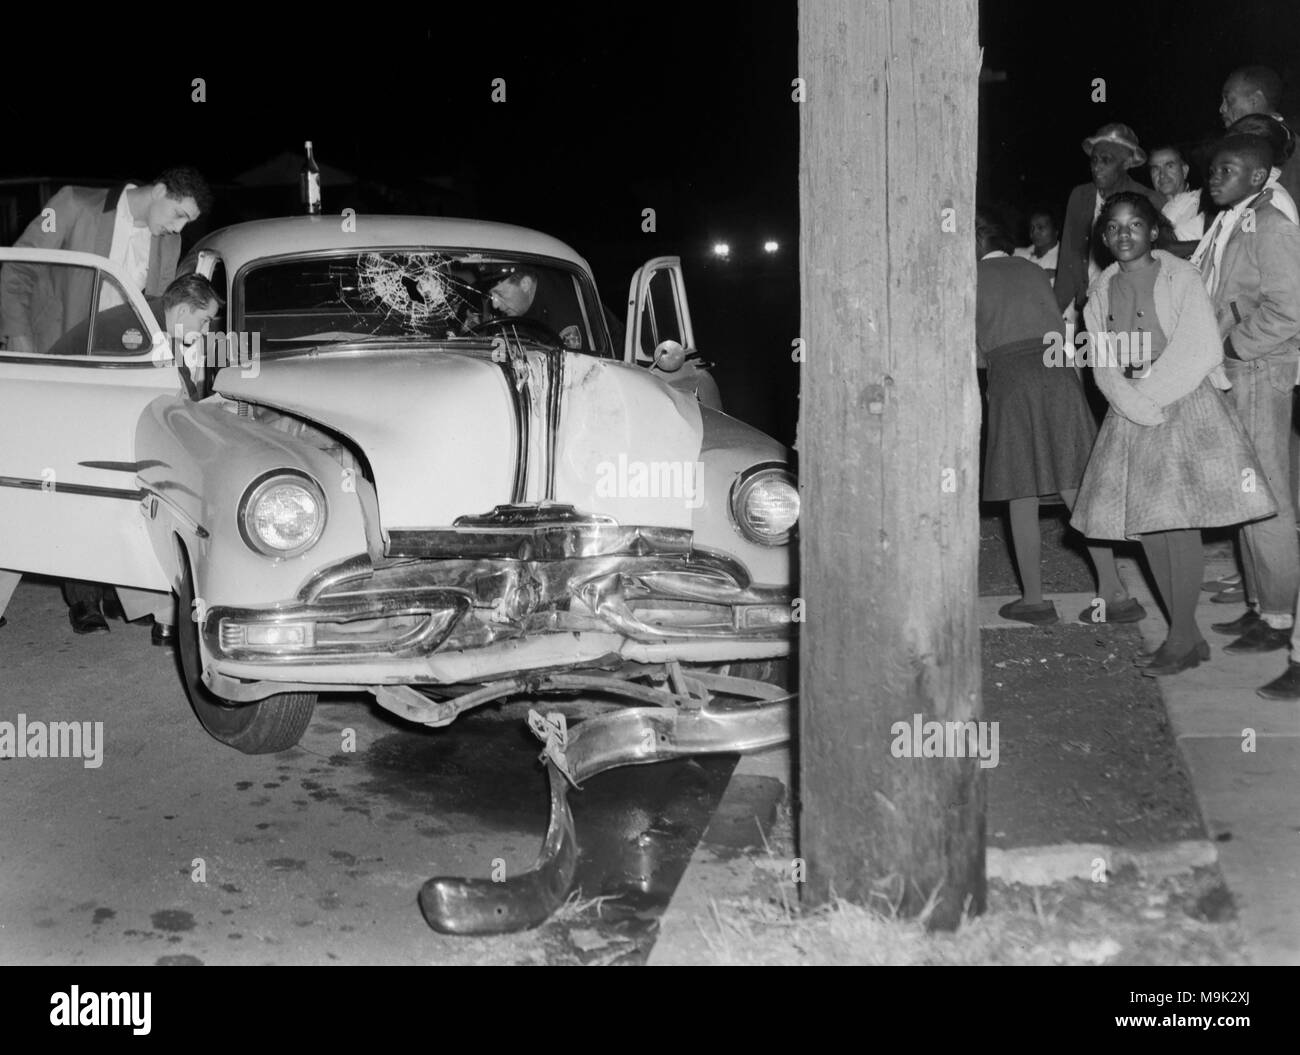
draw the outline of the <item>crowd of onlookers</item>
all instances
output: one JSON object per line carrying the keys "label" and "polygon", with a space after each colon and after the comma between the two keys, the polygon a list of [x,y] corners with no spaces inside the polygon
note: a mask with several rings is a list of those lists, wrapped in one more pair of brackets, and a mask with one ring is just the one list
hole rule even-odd
{"label": "crowd of onlookers", "polygon": [[[1002,608],[1002,617],[1040,625],[1058,621],[1054,603],[1042,597],[1038,503],[1043,496],[1060,495],[1085,540],[1097,575],[1097,598],[1078,618],[1095,622],[1134,622],[1147,614],[1118,578],[1112,547],[1119,540],[1139,539],[1169,624],[1162,647],[1135,660],[1150,677],[1177,674],[1211,658],[1194,613],[1201,589],[1214,589],[1218,601],[1244,600],[1245,614],[1211,628],[1232,638],[1223,651],[1250,654],[1290,649],[1287,669],[1257,692],[1267,698],[1300,699],[1300,632],[1296,611],[1300,582],[1300,545],[1297,540],[1292,405],[1300,367],[1300,165],[1294,134],[1278,111],[1283,87],[1273,70],[1250,65],[1234,71],[1224,83],[1219,111],[1225,135],[1207,148],[1204,191],[1189,186],[1189,154],[1174,144],[1161,144],[1146,152],[1128,124],[1108,123],[1082,141],[1093,178],[1073,189],[1059,221],[1052,209],[1035,209],[1028,218],[1029,247],[1016,249],[1002,224],[982,210],[977,222],[979,359],[987,369],[988,406],[983,498],[1009,504],[1012,540],[1023,596]],[[1201,530],[1236,526],[1241,573],[1204,585]],[[1090,391],[1106,409],[1100,426],[1089,405]],[[1129,174],[1146,167],[1151,187]]]}

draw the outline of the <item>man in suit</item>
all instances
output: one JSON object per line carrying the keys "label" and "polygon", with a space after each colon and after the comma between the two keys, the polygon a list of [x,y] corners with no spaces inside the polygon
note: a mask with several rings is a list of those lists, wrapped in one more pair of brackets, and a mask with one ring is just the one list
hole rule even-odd
{"label": "man in suit", "polygon": [[[15,247],[59,249],[91,253],[115,261],[145,294],[160,295],[175,276],[183,227],[211,208],[211,193],[203,176],[191,167],[169,168],[150,183],[103,188],[61,187],[15,243]],[[88,316],[95,275],[90,269],[10,262],[0,272],[0,340],[9,351],[44,352]],[[101,611],[105,588],[93,583],[68,582],[63,585],[71,624],[76,633],[106,632],[109,627]],[[101,293],[100,308],[112,307],[120,301],[108,286]]]}
{"label": "man in suit", "polygon": [[1075,187],[1069,197],[1061,237],[1054,290],[1059,308],[1068,315],[1072,306],[1081,311],[1091,279],[1101,272],[1092,256],[1092,229],[1105,198],[1122,191],[1140,193],[1150,198],[1159,210],[1164,204],[1165,196],[1133,180],[1125,171],[1145,165],[1147,158],[1133,130],[1120,122],[1103,125],[1094,135],[1083,140],[1082,149],[1090,158],[1092,181]]}
{"label": "man in suit", "polygon": [[[1266,187],[1273,161],[1271,145],[1260,137],[1232,135],[1217,144],[1207,179],[1208,192],[1221,211],[1202,243],[1199,263],[1215,312],[1224,347],[1225,365],[1237,413],[1254,446],[1272,492],[1279,496],[1290,494],[1290,434],[1292,422],[1292,392],[1300,359],[1300,229],[1271,204],[1272,191]],[[1237,620],[1212,625],[1217,632],[1239,635],[1224,651],[1235,653],[1259,653],[1288,647],[1300,582],[1300,551],[1297,547],[1295,510],[1292,502],[1282,502],[1278,515],[1242,526],[1241,537],[1246,598],[1251,607]]]}

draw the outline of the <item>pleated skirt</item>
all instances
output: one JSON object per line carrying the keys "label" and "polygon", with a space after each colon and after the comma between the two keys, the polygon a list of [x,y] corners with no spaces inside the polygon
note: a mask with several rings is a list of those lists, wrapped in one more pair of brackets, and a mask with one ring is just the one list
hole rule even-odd
{"label": "pleated skirt", "polygon": [[1129,539],[1146,533],[1178,529],[1220,527],[1261,519],[1276,514],[1278,508],[1251,443],[1227,397],[1206,378],[1195,391],[1164,409],[1165,423],[1152,427],[1137,426],[1110,409],[1104,420],[1083,479],[1070,523],[1084,536],[1097,539]]}
{"label": "pleated skirt", "polygon": [[1044,346],[1041,340],[1032,340],[989,352],[987,385],[988,399],[987,441],[984,464],[982,497],[990,502],[1053,494],[1080,486],[1097,431],[1079,376],[1073,366],[1048,366],[1043,363]]}

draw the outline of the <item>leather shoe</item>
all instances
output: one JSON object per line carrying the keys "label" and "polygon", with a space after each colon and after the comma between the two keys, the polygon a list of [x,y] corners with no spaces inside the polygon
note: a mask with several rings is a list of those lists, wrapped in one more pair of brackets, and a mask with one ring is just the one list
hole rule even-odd
{"label": "leather shoe", "polygon": [[1242,586],[1238,585],[1226,588],[1213,595],[1210,599],[1211,603],[1222,604],[1242,603],[1245,599],[1245,592]]}
{"label": "leather shoe", "polygon": [[[1145,668],[1151,666],[1158,660],[1162,661],[1167,657],[1161,653],[1166,653],[1164,645],[1152,652],[1142,654],[1135,658],[1134,665],[1140,668]],[[1196,645],[1200,661],[1209,661],[1211,654],[1209,644],[1203,640]]]}
{"label": "leather shoe", "polygon": [[109,632],[109,627],[101,612],[97,608],[85,602],[80,602],[69,607],[69,621],[75,633],[80,634],[87,634],[105,632]]}
{"label": "leather shoe", "polygon": [[1242,581],[1242,576],[1239,572],[1214,580],[1203,582],[1201,588],[1203,592],[1219,593],[1232,588],[1240,588]]}
{"label": "leather shoe", "polygon": [[1260,615],[1252,609],[1248,609],[1243,615],[1236,620],[1211,624],[1211,629],[1217,632],[1232,635],[1241,635],[1257,624],[1262,622]]}
{"label": "leather shoe", "polygon": [[169,648],[174,646],[176,637],[175,628],[171,625],[154,622],[151,631],[151,645],[159,647]]}
{"label": "leather shoe", "polygon": [[3,628],[7,623],[7,618],[3,616],[0,616],[0,628]]}
{"label": "leather shoe", "polygon": [[1287,669],[1275,680],[1257,689],[1257,695],[1267,699],[1290,700],[1300,699],[1300,663],[1289,661]]}
{"label": "leather shoe", "polygon": [[1174,675],[1195,667],[1201,663],[1203,658],[1208,658],[1208,645],[1204,642],[1200,642],[1180,656],[1171,656],[1167,653],[1162,657],[1159,650],[1151,663],[1143,668],[1141,672],[1145,677],[1157,677]]}
{"label": "leather shoe", "polygon": [[1145,618],[1147,613],[1143,606],[1135,598],[1131,597],[1119,602],[1105,604],[1105,619],[1099,620],[1093,620],[1094,613],[1101,610],[1091,605],[1078,615],[1079,622],[1094,623],[1118,624],[1138,622]]}
{"label": "leather shoe", "polygon": [[1032,625],[1051,625],[1057,623],[1059,619],[1053,602],[1048,601],[1033,605],[1027,604],[1022,600],[1011,602],[999,608],[998,613],[1001,618],[1028,623]]}
{"label": "leather shoe", "polygon": [[1240,637],[1223,648],[1226,653],[1240,654],[1245,653],[1261,653],[1288,648],[1292,634],[1292,628],[1275,629],[1261,619]]}
{"label": "leather shoe", "polygon": [[102,599],[101,609],[104,616],[108,619],[119,619],[126,621],[125,614],[120,602],[115,595],[110,593]]}

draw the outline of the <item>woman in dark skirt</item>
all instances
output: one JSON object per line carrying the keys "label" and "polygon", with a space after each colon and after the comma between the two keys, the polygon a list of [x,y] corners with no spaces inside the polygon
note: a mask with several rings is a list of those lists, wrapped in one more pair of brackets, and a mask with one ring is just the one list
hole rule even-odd
{"label": "woman in dark skirt", "polygon": [[[1200,528],[1232,525],[1271,516],[1278,510],[1248,436],[1222,393],[1230,387],[1222,367],[1223,351],[1215,315],[1197,268],[1154,246],[1161,220],[1154,207],[1141,195],[1121,192],[1107,199],[1097,222],[1098,235],[1116,259],[1091,286],[1084,316],[1094,348],[1093,375],[1110,405],[1081,485],[1071,524],[1087,537],[1099,539],[1140,538],[1170,621],[1168,638],[1156,653],[1137,660],[1149,676],[1176,674],[1209,658],[1209,649],[1194,621],[1203,563]],[[1129,356],[1116,355],[1114,336],[1123,335]],[[1134,346],[1149,346],[1150,356],[1132,356]]]}
{"label": "woman in dark skirt", "polygon": [[[1040,496],[1058,494],[1071,510],[1097,432],[1077,370],[1062,355],[1062,321],[1047,275],[1029,260],[1009,256],[1010,241],[997,223],[982,213],[977,217],[977,344],[981,365],[988,365],[987,443],[983,476],[983,497],[986,502],[1009,502],[1014,557],[1022,584],[1022,598],[999,609],[1001,617],[1041,625],[1059,621],[1053,602],[1042,600],[1041,545],[1038,516]],[[1088,548],[1098,575],[1098,595],[1106,605],[1086,610],[1079,618],[1093,619],[1095,610],[1108,623],[1140,620],[1146,613],[1121,584],[1110,547],[1095,544]]]}

